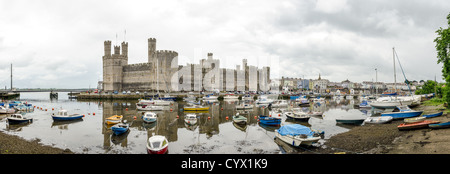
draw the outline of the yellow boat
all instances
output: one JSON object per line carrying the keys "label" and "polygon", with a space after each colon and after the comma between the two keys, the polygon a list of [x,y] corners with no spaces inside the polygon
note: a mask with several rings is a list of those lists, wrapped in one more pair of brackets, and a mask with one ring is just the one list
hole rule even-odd
{"label": "yellow boat", "polygon": [[198,105],[188,105],[190,106],[186,106],[182,109],[184,109],[184,111],[208,111],[209,109],[209,107]]}
{"label": "yellow boat", "polygon": [[116,124],[121,122],[123,117],[121,114],[121,116],[115,115],[110,117],[109,117],[105,119],[106,124]]}

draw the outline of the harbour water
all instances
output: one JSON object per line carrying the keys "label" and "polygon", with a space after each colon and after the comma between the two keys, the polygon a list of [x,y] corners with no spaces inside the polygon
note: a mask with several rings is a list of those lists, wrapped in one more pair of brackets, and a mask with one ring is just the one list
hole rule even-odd
{"label": "harbour water", "polygon": [[[25,101],[43,109],[36,109],[32,112],[22,114],[33,119],[33,123],[22,125],[10,125],[6,123],[6,115],[0,115],[0,131],[19,136],[27,140],[39,139],[42,144],[55,146],[63,149],[67,148],[76,153],[101,154],[145,154],[147,139],[153,135],[164,135],[169,141],[169,154],[187,154],[191,153],[206,154],[242,154],[249,153],[253,154],[260,153],[268,154],[285,152],[274,140],[274,130],[278,128],[259,125],[255,116],[275,114],[266,107],[256,107],[246,112],[239,112],[248,117],[248,124],[243,127],[233,124],[232,117],[238,112],[235,107],[240,101],[223,101],[210,105],[210,111],[198,114],[198,122],[193,127],[184,123],[184,115],[189,114],[183,111],[184,102],[176,102],[162,111],[157,111],[158,121],[152,124],[145,124],[141,118],[143,112],[136,110],[135,101],[85,101],[69,100],[67,93],[60,92],[58,99],[50,99],[48,92],[22,92],[20,96],[20,101]],[[336,124],[335,118],[350,117],[364,118],[370,116],[370,111],[353,109],[353,104],[359,102],[355,100],[327,100],[324,102],[315,104],[308,107],[301,107],[305,111],[311,110],[324,112],[323,117],[313,117],[307,122],[300,122],[288,120],[285,116],[281,115],[282,119],[281,125],[292,124],[296,123],[311,127],[312,129],[325,131],[324,139],[319,141],[318,146],[334,135],[345,132],[354,127]],[[130,131],[124,135],[116,136],[104,122],[105,118],[114,115],[123,115],[125,120],[131,124]],[[77,113],[86,115],[83,119],[75,122],[54,122],[51,117],[52,112],[57,112],[60,108],[68,110],[69,114]],[[298,107],[294,102],[290,102],[289,108]]]}

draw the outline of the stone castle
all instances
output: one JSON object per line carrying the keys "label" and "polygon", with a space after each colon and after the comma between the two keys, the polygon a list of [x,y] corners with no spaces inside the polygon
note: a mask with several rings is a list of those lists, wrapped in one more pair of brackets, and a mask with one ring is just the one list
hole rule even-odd
{"label": "stone castle", "polygon": [[108,92],[117,91],[167,91],[220,91],[268,91],[270,80],[270,67],[263,67],[261,70],[254,66],[247,66],[247,59],[243,59],[243,68],[237,65],[235,69],[230,69],[220,68],[220,60],[212,58],[213,54],[208,52],[208,58],[200,60],[200,64],[187,64],[186,66],[178,65],[178,52],[167,50],[156,50],[156,38],[148,38],[148,63],[128,64],[128,42],[122,42],[120,46],[114,46],[114,53],[111,55],[111,41],[108,40],[104,42],[103,71],[103,82],[102,86],[103,90]]}

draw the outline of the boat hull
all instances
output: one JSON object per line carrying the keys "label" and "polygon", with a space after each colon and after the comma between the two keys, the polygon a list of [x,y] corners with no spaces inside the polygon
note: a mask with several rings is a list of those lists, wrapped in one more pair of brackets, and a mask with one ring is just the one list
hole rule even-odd
{"label": "boat hull", "polygon": [[246,124],[247,122],[247,118],[242,116],[233,116],[233,122],[237,123],[238,124]]}
{"label": "boat hull", "polygon": [[260,115],[258,118],[258,122],[261,124],[273,126],[279,126],[281,123],[281,118],[277,118],[265,116]]}
{"label": "boat hull", "polygon": [[392,119],[398,119],[414,117],[421,115],[424,112],[422,111],[407,111],[405,112],[394,112],[386,113],[382,113],[381,116],[390,116],[394,118]]}
{"label": "boat hull", "polygon": [[358,125],[362,124],[365,120],[366,119],[336,119],[336,123],[349,124],[353,124]]}
{"label": "boat hull", "polygon": [[185,111],[208,111],[209,109],[209,107],[204,107],[206,108],[184,108]]}
{"label": "boat hull", "polygon": [[19,124],[26,123],[30,123],[34,120],[32,118],[26,119],[21,119],[7,118],[8,124]]}
{"label": "boat hull", "polygon": [[275,136],[281,140],[293,146],[297,146],[297,147],[302,145],[306,146],[310,146],[313,144],[318,142],[321,138],[322,137],[313,137],[301,138],[298,136],[286,135],[284,136],[278,133],[278,130],[275,131]]}
{"label": "boat hull", "polygon": [[289,119],[293,119],[297,121],[307,121],[312,117],[308,115],[304,115],[290,114],[285,114],[285,116]]}
{"label": "boat hull", "polygon": [[429,118],[441,116],[443,115],[443,112],[440,112],[432,114],[423,115],[423,117]]}
{"label": "boat hull", "polygon": [[128,131],[130,129],[121,127],[113,127],[115,126],[111,127],[112,130],[115,135],[120,135]]}
{"label": "boat hull", "polygon": [[66,116],[53,116],[52,114],[52,119],[55,121],[69,121],[73,120],[82,119],[83,115]]}
{"label": "boat hull", "polygon": [[379,117],[370,117],[366,118],[364,122],[366,123],[381,124],[387,123],[392,121],[393,119],[394,118],[390,116],[386,116],[382,117],[381,116]]}
{"label": "boat hull", "polygon": [[449,128],[450,126],[450,122],[446,122],[442,123],[434,124],[429,124],[429,127],[434,129]]}
{"label": "boat hull", "polygon": [[436,124],[440,122],[438,121],[432,121],[426,120],[424,121],[423,121],[415,123],[411,123],[407,124],[408,123],[403,123],[398,126],[397,126],[399,130],[407,130],[414,129],[425,128],[429,126],[431,124]]}

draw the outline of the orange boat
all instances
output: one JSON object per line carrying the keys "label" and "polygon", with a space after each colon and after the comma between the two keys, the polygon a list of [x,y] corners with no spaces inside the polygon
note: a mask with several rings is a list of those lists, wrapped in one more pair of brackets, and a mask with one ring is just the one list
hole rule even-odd
{"label": "orange boat", "polygon": [[397,126],[399,130],[402,130],[415,129],[428,127],[429,124],[434,124],[439,123],[439,121],[435,121],[426,120],[422,121],[413,123],[403,123],[398,126]]}

